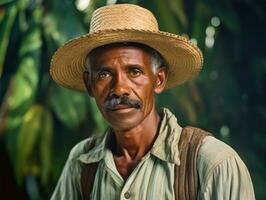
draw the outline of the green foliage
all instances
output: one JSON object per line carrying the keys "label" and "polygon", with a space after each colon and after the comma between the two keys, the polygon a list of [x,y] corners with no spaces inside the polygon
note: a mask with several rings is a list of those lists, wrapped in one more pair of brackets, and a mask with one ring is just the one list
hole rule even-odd
{"label": "green foliage", "polygon": [[103,118],[99,110],[98,109],[98,108],[94,99],[90,99],[90,103],[91,113],[93,113],[93,117],[95,125],[95,131],[99,133],[103,133],[106,128],[107,128],[107,124]]}
{"label": "green foliage", "polygon": [[174,17],[173,13],[169,12],[170,6],[170,4],[161,4],[159,0],[155,0],[154,2],[155,6],[158,11],[158,18],[159,18],[161,22],[168,22],[166,23],[161,23],[161,29],[165,31],[176,33],[178,33],[180,31],[180,27],[177,27],[177,22],[176,24],[175,15]]}
{"label": "green foliage", "polygon": [[[15,19],[17,12],[17,8],[16,4],[12,3],[10,3],[5,7],[1,8],[0,6],[0,78],[3,70],[3,66],[7,48],[9,40],[10,34],[11,29]],[[8,3],[8,1],[4,1],[6,2],[2,2],[2,4]]]}
{"label": "green foliage", "polygon": [[17,177],[20,184],[22,183],[23,177],[28,175],[39,176],[40,174],[41,183],[44,185],[48,183],[48,177],[50,172],[51,164],[51,150],[53,127],[53,123],[51,113],[44,108],[40,105],[33,105],[26,113],[23,117],[20,130],[19,131],[17,147],[18,157],[17,155],[16,171]]}
{"label": "green foliage", "polygon": [[[55,84],[51,79],[49,73],[49,63],[54,51],[68,40],[88,32],[90,19],[93,12],[96,8],[115,1],[97,0],[91,0],[87,8],[81,11],[77,9],[74,1],[46,0],[42,1],[32,0],[1,0],[0,5],[0,134],[5,141],[19,183],[27,182],[27,176],[36,177],[36,183],[42,190],[40,196],[45,199],[51,194],[71,147],[80,140],[92,134],[104,132],[107,126],[98,109],[95,101],[86,94],[69,90]],[[203,52],[205,60],[203,70],[199,77],[185,85],[165,92],[157,98],[157,105],[169,107],[177,116],[179,121],[182,125],[195,125],[211,131],[218,137],[236,148],[250,169],[255,188],[257,199],[265,199],[264,191],[266,174],[264,170],[265,162],[264,156],[265,152],[264,125],[266,118],[265,94],[264,90],[266,70],[265,38],[257,36],[266,34],[265,25],[265,5],[259,2],[251,1],[228,1],[200,0],[196,1],[170,0],[163,1],[155,0],[146,1],[142,0],[119,0],[115,3],[129,3],[138,4],[152,10],[156,15],[161,30],[181,34],[186,37],[191,36]],[[212,25],[213,16],[220,20],[219,25]],[[212,36],[208,37],[208,26]],[[207,39],[211,39],[211,43],[207,43]],[[33,196],[28,190],[29,197]]]}
{"label": "green foliage", "polygon": [[[63,161],[58,164],[52,162],[52,157],[58,157],[57,155],[52,156],[54,149],[53,144],[56,131],[61,131],[64,126],[68,132],[75,131],[87,132],[78,127],[90,128],[90,131],[83,135],[80,133],[81,138],[96,132],[102,132],[107,127],[95,105],[94,101],[89,99],[87,95],[66,89],[54,84],[49,76],[49,61],[54,51],[65,42],[70,39],[84,33],[86,29],[81,21],[80,13],[76,10],[74,4],[63,4],[58,1],[46,1],[44,5],[37,1],[31,2],[27,0],[19,0],[21,1],[6,3],[2,9],[4,14],[0,15],[1,23],[1,55],[2,63],[12,63],[12,66],[5,64],[3,81],[10,85],[0,85],[5,93],[0,93],[2,99],[0,116],[1,132],[5,133],[6,142],[15,170],[17,180],[20,185],[26,181],[29,176],[37,177],[41,186],[47,188],[46,191],[54,188],[55,181],[52,188],[49,187],[52,174],[57,174],[56,180],[69,151],[69,149],[61,149],[62,152],[55,152],[59,155],[63,155]],[[7,48],[10,40],[17,46],[18,52],[16,53],[12,52],[13,48]],[[12,25],[16,28],[16,35],[12,35]],[[43,13],[43,9],[50,9],[50,12]],[[3,59],[12,57],[12,62]],[[87,116],[90,110],[94,115]],[[18,40],[12,41],[12,38],[22,38]],[[43,193],[44,196],[48,196],[48,193]],[[76,139],[73,139],[72,145]],[[29,197],[32,191],[30,189]]]}
{"label": "green foliage", "polygon": [[55,113],[57,117],[62,123],[68,127],[72,128],[78,126],[80,122],[82,122],[85,118],[87,110],[86,98],[89,98],[82,93],[78,93],[74,91],[57,86],[56,85],[53,89],[51,97],[51,106]]}
{"label": "green foliage", "polygon": [[188,24],[188,20],[185,12],[184,6],[184,2],[181,0],[168,0],[168,4],[169,4],[173,11],[172,15],[173,13],[176,17],[177,15],[178,20],[182,26],[184,30],[186,27],[187,29]]}
{"label": "green foliage", "polygon": [[[33,19],[29,22],[30,26],[26,32],[22,33],[24,37],[21,43],[21,47],[18,54],[19,60],[18,67],[16,73],[12,76],[10,81],[8,98],[6,99],[9,112],[9,114],[7,117],[7,125],[6,129],[9,134],[7,134],[7,144],[8,148],[11,153],[11,157],[14,163],[16,159],[17,153],[14,147],[17,139],[18,130],[22,123],[24,114],[25,114],[34,102],[39,81],[39,73],[40,65],[41,47],[42,43],[41,36],[40,25],[41,13],[42,13],[40,9],[35,9],[33,13]],[[20,153],[20,151],[17,152]]]}
{"label": "green foliage", "polygon": [[42,115],[41,121],[40,121],[42,124],[42,129],[38,130],[40,131],[40,145],[40,166],[41,170],[40,177],[42,185],[44,185],[44,186],[48,184],[49,176],[51,172],[52,164],[52,149],[53,129],[53,120],[52,115],[48,110],[44,109]]}

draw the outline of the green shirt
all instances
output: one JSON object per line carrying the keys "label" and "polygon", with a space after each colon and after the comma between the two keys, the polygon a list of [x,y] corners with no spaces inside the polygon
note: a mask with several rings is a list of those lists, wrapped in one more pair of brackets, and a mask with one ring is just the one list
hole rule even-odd
{"label": "green shirt", "polygon": [[[96,145],[89,152],[87,149],[91,142],[92,138],[87,139],[79,143],[72,149],[55,190],[52,196],[51,200],[66,199],[81,199],[81,189],[80,178],[82,163],[88,163],[99,162],[91,195],[91,199],[100,200],[106,199],[111,200],[125,199],[144,200],[166,200],[175,199],[174,187],[174,166],[180,164],[178,143],[182,129],[178,124],[174,115],[167,109],[162,109],[162,119],[158,137],[149,152],[145,155],[125,182],[118,172],[114,162],[112,153],[108,147],[108,141],[111,131],[105,134],[97,137]],[[208,135],[203,141],[198,154],[197,167],[199,175],[200,184],[199,188],[198,199],[202,199],[206,200],[210,199],[214,200],[219,199],[228,200],[245,199],[250,200],[255,199],[252,183],[247,169],[245,165],[234,150],[224,143]]]}

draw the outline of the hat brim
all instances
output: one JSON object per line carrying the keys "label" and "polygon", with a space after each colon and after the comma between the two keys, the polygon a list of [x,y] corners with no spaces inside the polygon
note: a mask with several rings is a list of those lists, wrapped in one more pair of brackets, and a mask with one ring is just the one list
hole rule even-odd
{"label": "hat brim", "polygon": [[76,90],[82,91],[86,90],[83,80],[83,73],[85,70],[85,61],[89,52],[97,47],[112,43],[125,42],[134,42],[144,44],[151,47],[159,52],[165,60],[169,68],[168,79],[166,85],[166,89],[172,88],[185,82],[191,79],[198,74],[202,67],[203,59],[201,51],[187,39],[181,36],[161,31],[155,32],[142,30],[126,29],[110,30],[101,31],[79,37],[68,42],[56,51],[51,61],[50,73],[53,79],[62,86]]}

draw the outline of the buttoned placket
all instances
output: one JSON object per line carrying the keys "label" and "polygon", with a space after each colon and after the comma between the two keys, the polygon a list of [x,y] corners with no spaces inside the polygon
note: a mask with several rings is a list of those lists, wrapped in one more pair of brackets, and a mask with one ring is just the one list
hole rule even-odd
{"label": "buttoned placket", "polygon": [[131,186],[135,178],[134,174],[137,173],[137,172],[146,160],[150,157],[150,153],[149,153],[145,155],[137,166],[132,172],[126,181],[122,178],[117,169],[113,159],[113,155],[112,155],[111,151],[107,150],[105,160],[106,168],[107,166],[107,171],[109,174],[117,184],[121,187],[120,200],[127,200],[131,199],[132,200],[136,199],[135,195],[137,195],[131,190]]}

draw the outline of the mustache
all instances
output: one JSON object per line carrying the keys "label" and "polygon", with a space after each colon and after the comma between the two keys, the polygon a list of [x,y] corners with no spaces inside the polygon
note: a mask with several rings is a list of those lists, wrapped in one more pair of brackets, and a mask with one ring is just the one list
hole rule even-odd
{"label": "mustache", "polygon": [[138,100],[132,99],[127,96],[123,95],[124,96],[117,97],[113,97],[107,100],[103,105],[104,109],[107,110],[115,110],[116,106],[121,104],[126,105],[129,107],[133,107],[138,109],[142,107],[142,102]]}

